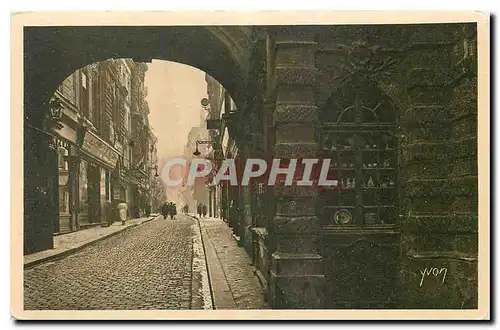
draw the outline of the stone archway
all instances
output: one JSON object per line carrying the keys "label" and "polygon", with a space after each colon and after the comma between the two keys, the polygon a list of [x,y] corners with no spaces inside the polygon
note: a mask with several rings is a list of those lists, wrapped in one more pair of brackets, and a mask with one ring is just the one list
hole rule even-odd
{"label": "stone archway", "polygon": [[229,91],[238,107],[244,107],[248,71],[247,66],[252,28],[245,27],[189,26],[172,27],[162,26],[96,27],[28,27],[24,29],[24,203],[25,254],[52,248],[52,228],[53,218],[58,217],[57,192],[51,179],[55,176],[51,168],[58,168],[55,164],[57,159],[51,137],[47,132],[44,124],[49,101],[57,88],[70,74],[89,64],[109,59],[130,58],[137,62],[149,62],[153,59],[168,60],[189,65],[206,72],[216,79]]}
{"label": "stone archway", "polygon": [[153,59],[168,60],[189,65],[206,72],[219,81],[231,94],[239,107],[243,101],[247,74],[247,55],[250,44],[251,28],[229,27],[187,27],[36,27],[24,28],[24,98],[25,112],[29,113],[31,108],[39,107],[51,97],[54,91],[65,78],[78,69],[92,63],[114,58],[131,58],[138,62],[148,62]]}
{"label": "stone archway", "polygon": [[[464,287],[467,281],[477,282],[477,85],[476,23],[454,24],[309,26],[266,27],[266,90],[264,104],[269,115],[265,128],[266,147],[277,158],[316,158],[318,149],[315,125],[318,121],[318,109],[329,96],[331,86],[338,86],[354,72],[363,74],[388,73],[388,77],[377,79],[380,88],[398,103],[406,143],[400,144],[408,177],[405,181],[406,210],[402,217],[402,266],[397,275],[402,288],[397,293],[404,307],[460,306],[467,302],[477,304],[477,292],[457,303],[455,287]],[[90,63],[110,58],[132,58],[140,63],[156,58],[183,63],[202,69],[216,79],[230,92],[238,106],[244,108],[252,97],[248,82],[258,80],[250,75],[249,54],[253,44],[253,28],[228,26],[227,27],[117,27],[25,28],[24,92],[25,124],[41,128],[46,102],[60,82],[73,71]],[[315,209],[316,191],[291,190],[276,185],[273,193],[276,209],[267,226],[269,241],[266,247],[270,266],[268,280],[271,305],[277,308],[295,306],[318,308],[326,307],[324,265],[328,260],[328,249],[321,250],[321,239],[325,232]],[[45,197],[51,186],[49,164],[55,161],[46,136],[36,130],[24,130],[25,221],[32,226],[24,234],[25,239],[47,234],[53,208]],[[420,289],[417,270],[433,265],[440,268],[443,261],[460,272],[455,278],[449,277],[446,287],[438,283]],[[390,56],[401,62],[386,61]],[[397,74],[389,68],[394,63]]]}

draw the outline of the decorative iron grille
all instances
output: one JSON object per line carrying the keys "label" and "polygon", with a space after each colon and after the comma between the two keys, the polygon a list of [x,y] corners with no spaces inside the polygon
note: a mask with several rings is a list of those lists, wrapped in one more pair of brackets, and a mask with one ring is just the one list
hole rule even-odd
{"label": "decorative iron grille", "polygon": [[320,141],[321,147],[326,157],[331,159],[330,174],[333,180],[338,180],[338,186],[323,193],[323,213],[326,217],[326,225],[343,226],[371,226],[395,224],[397,219],[397,176],[398,167],[397,138],[396,134],[397,122],[393,106],[388,98],[379,93],[371,91],[346,91],[329,101],[321,115],[323,122]]}

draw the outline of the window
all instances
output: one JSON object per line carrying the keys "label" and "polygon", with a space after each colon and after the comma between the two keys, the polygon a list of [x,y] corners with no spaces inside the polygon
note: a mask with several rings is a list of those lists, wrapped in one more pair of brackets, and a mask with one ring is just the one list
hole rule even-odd
{"label": "window", "polygon": [[112,119],[115,130],[115,133],[120,140],[122,138],[122,134],[120,124],[120,115],[119,94],[119,86],[115,83],[112,84],[113,88],[113,101],[112,99],[113,105],[112,104],[113,110],[113,117]]}
{"label": "window", "polygon": [[85,73],[86,72],[81,72],[81,79],[82,87],[85,89],[87,89],[87,77]]}
{"label": "window", "polygon": [[102,134],[102,118],[100,106],[100,101],[101,97],[100,92],[99,75],[98,71],[94,71],[94,74],[91,80],[91,87],[92,85],[91,94],[91,119],[98,132]]}
{"label": "window", "polygon": [[63,170],[67,170],[67,163],[65,159],[65,157],[67,154],[67,150],[63,147],[59,147],[58,152],[58,163],[59,169]]}
{"label": "window", "polygon": [[123,151],[124,157],[124,165],[127,169],[130,165],[130,155],[131,149],[128,143],[124,143],[124,153]]}
{"label": "window", "polygon": [[113,145],[115,141],[115,133],[114,126],[112,121],[110,121],[109,124],[109,141],[112,142]]}
{"label": "window", "polygon": [[82,223],[88,222],[89,205],[88,192],[88,162],[84,160],[81,160],[80,164],[79,187],[79,195],[80,199],[79,201],[80,219]]}
{"label": "window", "polygon": [[392,104],[388,98],[374,90],[358,90],[354,88],[338,94],[331,98],[321,115],[323,124],[321,138],[321,146],[326,158],[331,158],[330,171],[331,178],[338,181],[338,186],[328,191],[322,192],[326,217],[325,221],[330,225],[343,225],[366,226],[395,224],[396,220],[397,192],[397,174],[398,166],[395,113]]}
{"label": "window", "polygon": [[69,212],[69,195],[65,186],[60,186],[59,189],[59,212],[63,214],[68,214]]}
{"label": "window", "polygon": [[87,76],[85,72],[81,70],[80,74],[81,78],[80,99],[80,105],[83,113],[85,117],[90,118],[89,109],[89,96],[87,84]]}

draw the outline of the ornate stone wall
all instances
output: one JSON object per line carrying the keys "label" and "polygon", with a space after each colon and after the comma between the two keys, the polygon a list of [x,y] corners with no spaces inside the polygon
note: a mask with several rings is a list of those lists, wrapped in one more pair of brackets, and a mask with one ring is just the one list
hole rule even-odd
{"label": "ornate stone wall", "polygon": [[[321,255],[319,254],[318,225],[314,207],[317,195],[316,190],[310,187],[303,189],[287,189],[279,179],[275,187],[276,213],[268,228],[271,239],[269,249],[272,253],[270,277],[270,289],[271,305],[276,308],[317,308],[323,306],[323,288],[324,280]],[[269,30],[273,45],[270,51],[274,53],[272,57],[273,74],[271,79],[276,97],[274,116],[274,128],[275,136],[274,155],[283,161],[294,158],[316,158],[317,146],[315,139],[315,128],[317,111],[313,88],[317,72],[314,55],[316,44],[313,32],[309,28],[283,27]]]}
{"label": "ornate stone wall", "polygon": [[370,80],[390,98],[398,110],[399,180],[400,191],[398,201],[399,224],[393,231],[367,233],[365,229],[350,234],[324,230],[323,256],[326,261],[327,292],[330,296],[326,306],[337,306],[343,299],[352,300],[345,307],[377,306],[377,301],[387,301],[386,307],[427,308],[469,308],[477,306],[477,146],[476,133],[477,109],[475,39],[475,26],[471,24],[414,25],[410,26],[359,26],[317,27],[318,50],[316,57],[319,72],[316,87],[316,100],[321,108],[332,94],[353,81],[364,79]]}

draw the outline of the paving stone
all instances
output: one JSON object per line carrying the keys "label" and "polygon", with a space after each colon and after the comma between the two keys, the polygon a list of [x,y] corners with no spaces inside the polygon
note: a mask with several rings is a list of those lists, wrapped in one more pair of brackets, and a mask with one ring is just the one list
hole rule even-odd
{"label": "paving stone", "polygon": [[180,215],[177,220],[164,220],[160,218],[122,232],[83,249],[77,254],[57,261],[39,265],[24,271],[24,299],[25,309],[57,310],[66,309],[86,310],[113,309],[191,309],[192,268],[193,252],[194,219]]}

